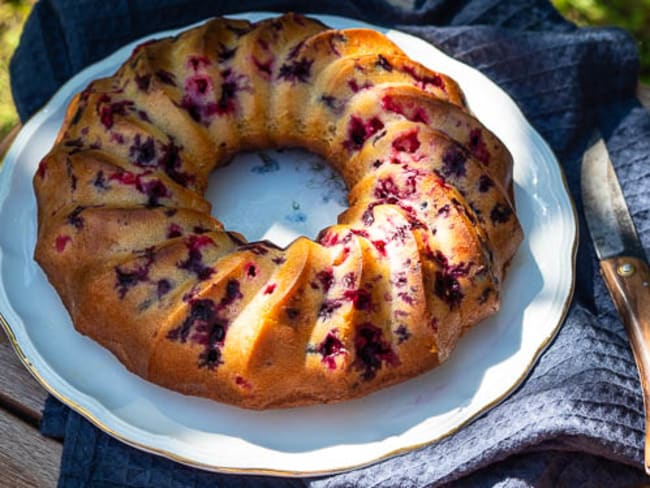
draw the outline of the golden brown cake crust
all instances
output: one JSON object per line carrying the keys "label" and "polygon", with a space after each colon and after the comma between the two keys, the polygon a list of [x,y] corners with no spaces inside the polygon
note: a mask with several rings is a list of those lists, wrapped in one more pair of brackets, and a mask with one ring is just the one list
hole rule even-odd
{"label": "golden brown cake crust", "polygon": [[[71,101],[54,147],[41,162],[34,178],[39,224],[35,257],[60,295],[77,329],[111,350],[128,369],[149,380],[182,393],[203,396],[242,407],[259,409],[341,401],[364,395],[429,370],[449,357],[463,331],[498,310],[505,269],[523,238],[512,195],[512,159],[504,144],[467,111],[462,92],[454,80],[414,62],[382,34],[364,29],[331,30],[319,22],[293,13],[253,23],[219,17],[177,36],[139,45],[115,75],[95,81]],[[210,203],[203,197],[209,173],[242,149],[300,146],[325,157],[343,177],[349,189],[350,207],[314,241],[301,237],[283,250],[266,241],[249,243],[210,216]]]}

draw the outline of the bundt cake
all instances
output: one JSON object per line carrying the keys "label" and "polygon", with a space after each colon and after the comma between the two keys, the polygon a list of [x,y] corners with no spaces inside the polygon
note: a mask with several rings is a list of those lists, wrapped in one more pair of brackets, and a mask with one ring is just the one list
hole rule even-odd
{"label": "bundt cake", "polygon": [[[284,407],[350,399],[415,376],[446,360],[464,330],[498,310],[505,269],[523,236],[514,210],[511,157],[505,146],[469,112],[458,83],[415,62],[382,34],[366,29],[331,30],[320,22],[294,13],[257,22],[217,18],[177,36],[140,44],[114,75],[93,82],[72,100],[54,146],[41,162],[33,179],[38,203],[38,238],[34,256],[59,294],[77,329],[110,350],[132,372],[167,388],[248,408]],[[349,208],[314,241],[301,236],[283,250],[267,241],[249,242],[211,216],[211,204],[203,198],[209,174],[241,150],[298,146],[322,155],[342,176],[349,190]]]}

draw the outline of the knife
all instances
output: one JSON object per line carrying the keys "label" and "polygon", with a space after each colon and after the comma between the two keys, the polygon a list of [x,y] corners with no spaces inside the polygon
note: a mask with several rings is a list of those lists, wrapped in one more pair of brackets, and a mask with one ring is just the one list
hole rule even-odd
{"label": "knife", "polygon": [[650,271],[643,247],[639,239],[603,139],[597,134],[597,141],[584,153],[581,171],[581,184],[584,212],[587,224],[599,261],[601,273],[628,335],[640,378],[643,394],[645,418],[645,448],[644,463],[646,473],[650,473]]}

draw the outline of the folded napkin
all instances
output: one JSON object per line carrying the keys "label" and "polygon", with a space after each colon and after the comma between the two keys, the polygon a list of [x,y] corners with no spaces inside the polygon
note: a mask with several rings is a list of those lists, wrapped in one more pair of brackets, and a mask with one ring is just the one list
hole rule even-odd
{"label": "folded napkin", "polygon": [[[378,0],[335,1],[241,0],[234,2],[206,2],[198,0],[138,0],[110,2],[99,0],[48,0],[36,4],[11,64],[12,90],[22,120],[28,119],[68,77],[124,44],[148,33],[185,25],[210,16],[253,10],[288,11],[336,14],[392,26],[421,37],[486,74],[511,95],[532,124],[551,145],[563,168],[580,216],[581,210],[579,175],[581,157],[594,127],[601,127],[645,248],[650,247],[650,115],[634,101],[639,61],[634,43],[626,33],[617,29],[579,29],[562,19],[546,0],[392,0],[395,5]],[[593,249],[587,238],[582,240],[578,249],[576,291],[569,313],[556,339],[539,360],[526,381],[509,398],[455,434],[436,443],[368,467],[341,474],[311,479],[289,479],[215,474],[194,469],[130,448],[100,431],[77,414],[50,398],[45,407],[42,429],[45,434],[64,438],[60,486],[190,487],[201,486],[441,486],[450,483],[455,486],[633,486],[646,479],[641,471],[644,437],[643,408],[639,382],[626,335],[599,276]],[[580,234],[587,235],[581,217]]]}

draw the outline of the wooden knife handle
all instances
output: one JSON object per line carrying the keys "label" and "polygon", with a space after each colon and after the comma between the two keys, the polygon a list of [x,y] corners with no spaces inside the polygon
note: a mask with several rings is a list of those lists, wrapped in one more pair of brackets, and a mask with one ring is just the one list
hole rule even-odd
{"label": "wooden knife handle", "polygon": [[621,256],[601,261],[600,266],[604,279],[627,332],[638,369],[643,393],[645,417],[645,467],[646,473],[650,474],[650,311],[650,270],[647,263],[637,258]]}

